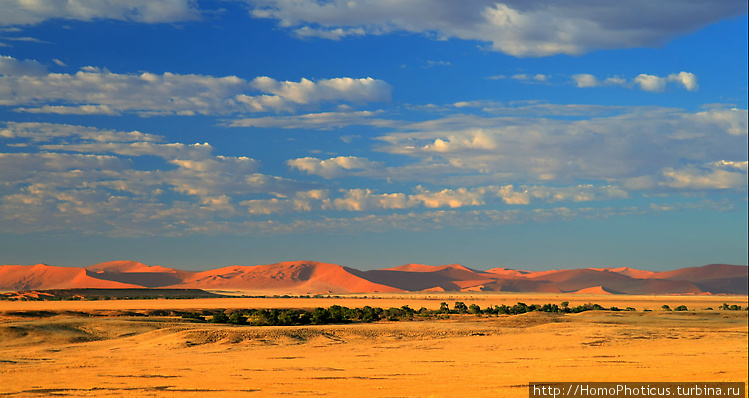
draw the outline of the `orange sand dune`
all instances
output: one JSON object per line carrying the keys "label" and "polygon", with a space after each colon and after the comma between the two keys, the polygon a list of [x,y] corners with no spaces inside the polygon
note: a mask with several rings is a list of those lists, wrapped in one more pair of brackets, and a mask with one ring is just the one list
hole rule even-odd
{"label": "orange sand dune", "polygon": [[628,267],[555,270],[534,272],[497,268],[487,271],[477,271],[458,264],[435,266],[411,264],[385,269],[362,271],[334,264],[303,261],[251,266],[233,266],[198,272],[186,271],[158,266],[150,266],[134,261],[112,261],[82,268],[49,266],[41,264],[30,266],[13,265],[0,267],[0,290],[15,290],[78,288],[114,288],[123,287],[223,289],[250,291],[275,294],[360,293],[412,291],[480,291],[545,292],[550,293],[573,292],[599,287],[607,292],[627,294],[747,294],[747,266],[716,264],[664,272],[655,272],[632,269]]}
{"label": "orange sand dune", "polygon": [[682,293],[698,294],[703,292],[697,286],[690,282],[686,281],[651,279],[638,279],[606,270],[600,271],[592,269],[579,269],[553,272],[532,279],[550,281],[563,292],[573,292],[591,287],[600,286],[607,290],[630,294],[659,294]]}
{"label": "orange sand dune", "polygon": [[601,271],[608,271],[617,273],[628,276],[634,278],[642,279],[654,277],[654,275],[657,275],[658,273],[651,271],[634,269],[629,267],[620,267],[616,268],[593,268],[594,270]]}
{"label": "orange sand dune", "polygon": [[502,267],[503,268],[493,268],[483,272],[487,273],[492,274],[505,278],[519,277],[520,278],[528,277],[532,272],[528,271],[511,269],[506,268]]}
{"label": "orange sand dune", "polygon": [[97,279],[89,276],[84,268],[58,267],[41,264],[37,264],[32,266],[14,265],[6,265],[0,266],[0,290],[24,290],[70,288],[131,288],[140,286],[111,281]]}
{"label": "orange sand dune", "polygon": [[732,265],[720,264],[712,264],[700,267],[695,267],[683,268],[671,271],[654,273],[653,278],[663,279],[682,280],[696,282],[714,279],[737,278],[745,278],[749,277],[749,268]]}
{"label": "orange sand dune", "polygon": [[572,293],[583,294],[614,294],[614,292],[612,292],[606,289],[601,286],[597,286],[593,287],[585,288],[574,292]]}
{"label": "orange sand dune", "polygon": [[89,276],[98,279],[123,283],[152,288],[165,286],[182,283],[184,279],[189,277],[194,273],[158,266],[150,266],[134,261],[113,261],[92,265],[85,268]]}
{"label": "orange sand dune", "polygon": [[539,281],[527,279],[513,278],[508,279],[500,279],[494,282],[490,283],[484,285],[483,290],[486,291],[521,292],[550,293],[562,293],[562,291],[553,284],[545,281]]}
{"label": "orange sand dune", "polygon": [[142,273],[153,273],[174,272],[177,270],[160,266],[151,266],[135,261],[113,261],[96,264],[86,267],[87,270],[99,273],[100,272],[123,273],[127,272],[129,273],[133,272]]}
{"label": "orange sand dune", "polygon": [[280,291],[299,293],[318,293],[322,292],[341,293],[398,292],[403,290],[392,287],[371,282],[353,274],[347,269],[339,265],[304,261],[286,262],[267,265],[245,266],[234,266],[196,273],[182,283],[170,287],[181,288],[224,289],[253,290],[258,291]]}
{"label": "orange sand dune", "polygon": [[407,265],[379,270],[363,271],[353,271],[359,276],[372,282],[395,287],[403,290],[416,291],[438,288],[448,291],[458,291],[464,288],[494,281],[494,276],[488,273],[478,272],[457,264],[441,266],[431,266],[419,264],[407,264]]}

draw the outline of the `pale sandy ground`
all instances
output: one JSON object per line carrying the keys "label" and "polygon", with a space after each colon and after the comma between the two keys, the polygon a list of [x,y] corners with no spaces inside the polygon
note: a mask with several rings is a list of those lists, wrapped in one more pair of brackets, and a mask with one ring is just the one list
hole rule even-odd
{"label": "pale sandy ground", "polygon": [[[295,396],[364,397],[527,397],[528,381],[747,381],[748,340],[747,311],[717,311],[722,302],[747,306],[747,297],[724,297],[528,295],[445,295],[427,296],[383,296],[379,298],[164,300],[76,302],[0,302],[0,361],[0,396],[27,397],[49,396],[144,397],[262,397]],[[637,312],[589,312],[573,315],[530,314],[482,318],[454,316],[449,320],[296,327],[256,327],[185,323],[177,318],[85,317],[64,314],[40,319],[7,314],[11,311],[37,310],[41,311],[171,308],[326,307],[330,305],[396,307],[406,304],[412,307],[438,308],[441,301],[481,305],[570,301],[571,305],[587,302],[637,308]],[[701,309],[712,306],[716,311],[661,312],[661,304]]]}

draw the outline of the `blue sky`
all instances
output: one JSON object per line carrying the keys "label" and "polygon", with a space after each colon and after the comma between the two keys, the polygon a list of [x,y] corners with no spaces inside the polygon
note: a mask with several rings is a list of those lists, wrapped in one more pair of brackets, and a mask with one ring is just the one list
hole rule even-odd
{"label": "blue sky", "polygon": [[31,2],[0,0],[0,215],[0,263],[81,266],[123,258],[191,270],[307,259],[371,270],[414,262],[436,265],[458,263],[478,269],[497,267],[537,269],[621,266],[658,270],[717,263],[747,264],[747,10],[746,1],[474,1],[296,1],[288,0],[192,1],[108,0]]}

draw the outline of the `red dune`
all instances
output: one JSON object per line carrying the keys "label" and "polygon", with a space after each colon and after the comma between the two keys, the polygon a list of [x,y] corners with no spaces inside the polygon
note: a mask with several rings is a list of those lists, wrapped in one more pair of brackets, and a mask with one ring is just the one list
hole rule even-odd
{"label": "red dune", "polygon": [[503,268],[493,268],[483,272],[499,276],[503,278],[507,278],[516,277],[523,278],[528,277],[528,275],[532,273],[529,271],[510,269],[502,267]]}
{"label": "red dune", "polygon": [[749,268],[746,266],[742,266],[722,264],[711,264],[707,266],[683,268],[671,271],[654,273],[653,278],[661,279],[684,280],[692,282],[697,282],[714,279],[735,278],[747,278],[749,275]]}
{"label": "red dune", "polygon": [[184,271],[158,266],[150,266],[134,261],[113,261],[92,265],[86,268],[87,274],[92,277],[103,280],[118,282],[152,288],[161,287],[182,283],[183,280],[193,274],[192,272]]}
{"label": "red dune", "polygon": [[487,271],[477,271],[457,264],[438,266],[411,264],[386,269],[362,271],[340,265],[303,261],[251,266],[234,266],[199,272],[192,272],[157,266],[150,266],[134,261],[114,261],[89,266],[85,268],[57,267],[41,264],[25,266],[19,265],[0,266],[0,290],[33,290],[79,288],[183,288],[241,290],[275,294],[358,293],[414,291],[499,291],[522,292],[594,292],[600,289],[610,293],[637,294],[747,294],[747,266],[716,264],[664,272],[643,271],[625,267],[611,268],[558,270],[532,272],[497,268]]}
{"label": "red dune", "polygon": [[545,281],[538,281],[527,279],[510,278],[508,279],[500,279],[491,283],[485,284],[483,290],[486,291],[522,292],[551,293],[562,293],[562,291],[553,284]]}
{"label": "red dune", "polygon": [[627,267],[619,267],[617,268],[610,268],[594,269],[602,271],[605,270],[612,272],[615,272],[620,274],[640,279],[650,278],[658,274],[652,271],[640,270]]}
{"label": "red dune", "polygon": [[601,286],[596,286],[594,287],[585,288],[574,292],[572,293],[589,294],[614,294]]}
{"label": "red dune", "polygon": [[78,288],[131,288],[140,286],[111,281],[101,280],[88,276],[86,270],[81,268],[63,267],[58,267],[42,264],[30,265],[32,266],[14,265],[8,265],[0,266],[0,290],[26,290],[49,289]]}
{"label": "red dune", "polygon": [[528,278],[534,278],[556,273],[563,271],[568,271],[566,270],[547,270],[543,271],[530,271],[526,274],[524,276]]}
{"label": "red dune", "polygon": [[380,270],[362,271],[352,271],[358,276],[375,283],[396,287],[403,290],[412,291],[420,291],[438,287],[446,291],[457,291],[475,285],[492,282],[494,278],[491,274],[478,272],[457,264],[441,266],[432,266],[417,264],[409,264],[402,266]]}
{"label": "red dune", "polygon": [[371,282],[353,274],[343,267],[339,265],[314,262],[298,261],[264,265],[227,267],[209,271],[195,273],[181,284],[172,286],[176,288],[227,289],[263,291],[279,291],[301,293],[318,293],[322,292],[345,293],[396,292],[403,290],[392,287]]}
{"label": "red dune", "polygon": [[454,264],[438,266],[434,266],[421,264],[407,264],[401,266],[383,269],[389,271],[421,272],[432,272],[450,270],[455,270],[471,272],[477,272],[459,264]]}
{"label": "red dune", "polygon": [[494,280],[492,279],[484,279],[480,280],[470,280],[454,281],[453,283],[458,286],[461,290],[469,288],[476,286],[481,285],[483,286],[484,284],[494,282]]}
{"label": "red dune", "polygon": [[176,270],[160,266],[150,266],[134,261],[113,261],[96,264],[86,267],[87,270],[95,272],[100,272],[123,273],[129,272],[148,273],[152,273],[175,272]]}
{"label": "red dune", "polygon": [[551,282],[563,292],[572,292],[591,287],[599,286],[612,291],[629,294],[669,294],[678,292],[695,294],[703,292],[697,286],[690,282],[686,281],[651,279],[639,279],[606,270],[599,271],[594,269],[578,269],[558,271],[545,274],[532,279]]}

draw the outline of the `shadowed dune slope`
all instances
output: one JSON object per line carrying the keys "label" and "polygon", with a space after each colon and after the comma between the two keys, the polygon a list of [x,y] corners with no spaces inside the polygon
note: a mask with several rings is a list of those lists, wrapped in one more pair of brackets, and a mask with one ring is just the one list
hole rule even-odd
{"label": "shadowed dune slope", "polygon": [[697,294],[702,292],[697,286],[690,282],[686,281],[651,279],[639,279],[606,270],[599,271],[592,269],[580,269],[576,270],[564,270],[540,276],[533,279],[553,282],[555,286],[564,292],[573,292],[592,287],[600,287],[609,291],[631,294],[667,294],[682,293]]}
{"label": "shadowed dune slope", "polygon": [[494,281],[493,275],[475,271],[460,265],[433,266],[418,264],[409,264],[403,266],[379,270],[363,271],[356,271],[357,275],[363,278],[376,283],[395,287],[409,291],[418,291],[436,288],[440,288],[446,291],[456,291],[468,287],[479,285],[483,283],[490,283]]}
{"label": "shadowed dune slope", "polygon": [[684,280],[694,282],[703,282],[707,280],[725,278],[747,278],[749,275],[749,268],[746,266],[741,266],[722,264],[711,264],[706,266],[683,268],[671,271],[655,273],[651,278],[678,280]]}
{"label": "shadowed dune slope", "polygon": [[85,268],[87,275],[93,278],[151,288],[163,287],[182,283],[186,279],[193,275],[193,272],[184,271],[158,266],[150,266],[134,261],[112,261],[89,266]]}
{"label": "shadowed dune slope", "polygon": [[110,262],[100,263],[86,267],[87,270],[98,273],[100,272],[117,273],[161,273],[176,272],[175,269],[158,266],[151,266],[135,261],[112,261]]}
{"label": "shadowed dune slope", "polygon": [[554,293],[599,291],[617,294],[747,294],[748,266],[716,264],[663,272],[644,271],[627,267],[537,271],[528,271],[497,268],[486,271],[478,271],[456,264],[437,266],[410,264],[391,268],[363,271],[334,264],[305,261],[287,262],[265,265],[227,267],[205,271],[186,271],[158,266],[150,266],[134,261],[114,261],[89,266],[85,268],[48,266],[43,264],[0,266],[0,290],[32,290],[78,288],[181,288],[238,290],[277,294],[362,293],[416,291],[493,291]]}

